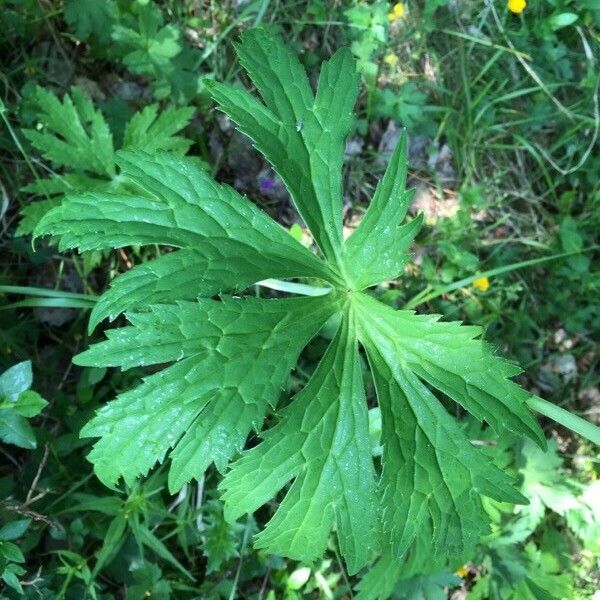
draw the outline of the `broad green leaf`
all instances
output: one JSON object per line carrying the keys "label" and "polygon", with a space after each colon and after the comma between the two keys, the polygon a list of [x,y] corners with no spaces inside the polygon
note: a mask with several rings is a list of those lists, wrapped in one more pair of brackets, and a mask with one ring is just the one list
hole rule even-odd
{"label": "broad green leaf", "polygon": [[481,452],[474,448],[454,420],[414,373],[399,363],[388,363],[378,347],[367,341],[366,347],[373,374],[382,415],[383,469],[380,483],[383,509],[382,524],[384,535],[397,557],[405,553],[425,525],[433,532],[429,542],[435,556],[446,555],[453,557],[465,556],[471,551],[482,535],[489,532],[488,520],[482,505],[480,495],[515,503],[527,500],[513,489],[511,479],[491,463]]}
{"label": "broad green leaf", "polygon": [[[419,317],[407,311],[395,311],[361,294],[355,296],[359,325],[359,336],[367,351],[375,382],[382,419],[383,469],[380,483],[383,511],[383,531],[396,556],[403,556],[425,524],[433,531],[429,541],[433,555],[463,556],[469,553],[482,535],[490,530],[480,495],[515,503],[528,501],[512,488],[510,478],[497,468],[479,451],[474,448],[453,419],[421,380],[428,382],[458,402],[480,419],[485,419],[499,430],[503,426],[516,429],[529,417],[525,407],[514,401],[515,393],[506,398],[500,395],[509,383],[506,377],[513,374],[483,343],[475,339],[478,329],[462,327],[455,323],[441,323],[430,317]],[[528,433],[537,433],[533,427]]]}
{"label": "broad green leaf", "polygon": [[306,562],[313,561],[323,554],[331,528],[335,525],[341,551],[352,574],[369,561],[378,543],[378,535],[374,469],[372,461],[367,414],[354,325],[344,321],[328,350],[308,384],[282,413],[282,420],[272,429],[267,431],[261,444],[244,454],[223,480],[226,516],[230,519],[255,510],[270,499],[292,479],[293,483],[274,516],[257,538],[256,546]]}
{"label": "broad green leaf", "polygon": [[81,432],[83,436],[100,437],[89,457],[99,478],[113,486],[121,476],[129,483],[145,473],[174,447],[168,486],[174,492],[193,477],[200,477],[212,461],[223,471],[232,453],[240,449],[251,429],[260,427],[268,405],[275,404],[301,349],[316,333],[335,309],[335,299],[325,297],[276,301],[245,299],[201,300],[167,305],[151,305],[148,312],[128,314],[132,327],[108,331],[109,340],[96,345],[76,358],[77,364],[103,366],[120,365],[124,368],[146,364],[158,364],[176,361],[174,365],[145,379],[142,385],[103,407],[98,414]]}
{"label": "broad green leaf", "polygon": [[413,193],[405,191],[407,156],[407,138],[403,133],[391,157],[386,173],[378,185],[367,212],[358,227],[346,242],[346,267],[356,289],[362,289],[378,283],[392,279],[400,275],[404,264],[408,259],[407,250],[422,225],[422,214],[403,226],[399,225],[405,218]]}
{"label": "broad green leaf", "polygon": [[[391,574],[382,575],[379,597],[400,577],[413,589],[439,593],[438,579],[415,582],[415,574],[435,574],[467,552],[488,529],[482,496],[515,503],[526,501],[512,486],[512,480],[472,443],[446,406],[456,403],[497,436],[508,430],[544,446],[543,434],[525,404],[531,397],[511,380],[520,369],[496,356],[479,336],[482,330],[387,307],[360,290],[401,274],[409,246],[421,224],[419,217],[402,226],[411,195],[406,190],[406,140],[400,141],[361,225],[345,244],[342,240],[342,170],[345,138],[352,127],[358,77],[348,50],[339,51],[323,66],[315,94],[299,61],[277,38],[259,29],[245,32],[237,51],[263,102],[242,89],[208,81],[207,87],[220,106],[273,165],[283,180],[325,258],[318,258],[233,188],[216,183],[195,160],[137,151],[118,153],[119,171],[112,189],[73,193],[43,217],[35,234],[57,236],[62,249],[96,250],[148,244],[163,246],[159,257],[120,275],[98,302],[90,320],[91,327],[126,310],[130,325],[107,332],[107,339],[77,357],[78,364],[100,367],[157,365],[139,386],[103,406],[81,435],[99,438],[89,456],[100,479],[111,487],[121,478],[130,483],[170,456],[169,488],[175,492],[213,463],[223,472],[234,454],[242,452],[223,480],[226,517],[231,520],[265,505],[281,492],[284,498],[266,528],[256,536],[256,546],[306,562],[318,559],[327,547],[330,531],[336,532],[342,556],[352,574],[383,551],[375,571],[392,562]],[[302,349],[320,330],[331,343],[307,385],[279,412],[275,406]],[[308,281],[278,283],[278,291],[305,289],[320,279],[328,288],[324,295],[301,299],[234,297],[250,285],[272,278],[301,278]],[[169,38],[157,11],[141,9],[138,28],[121,30],[133,48],[163,32]],[[126,138],[143,145],[170,128],[149,110],[132,123]],[[370,407],[381,415],[381,469],[374,467],[368,416]],[[365,350],[375,384],[378,409],[365,399],[360,346]],[[269,405],[276,409],[272,428],[260,432]],[[264,439],[244,452],[245,440],[254,429]],[[166,51],[160,68],[171,69]]]}
{"label": "broad green leaf", "polygon": [[479,338],[482,329],[472,326],[463,326],[456,322],[441,322],[438,315],[417,315],[410,311],[395,310],[363,294],[354,294],[355,304],[360,316],[361,336],[377,347],[389,366],[401,364],[411,370],[420,378],[461,405],[480,421],[485,420],[500,434],[505,427],[518,435],[531,437],[543,448],[546,442],[543,433],[526,405],[526,401],[531,395],[509,379],[519,373],[520,369],[496,356],[488,345]]}
{"label": "broad green leaf", "polygon": [[264,101],[264,106],[247,92],[211,81],[206,82],[207,88],[220,107],[256,145],[283,179],[301,215],[311,230],[324,255],[334,264],[340,264],[342,240],[342,185],[341,172],[346,137],[354,120],[352,111],[358,91],[358,77],[349,50],[342,50],[323,66],[319,80],[316,97],[314,97],[306,74],[296,57],[277,39],[260,30],[251,30],[244,33],[237,49],[241,64],[248,72]]}
{"label": "broad green leaf", "polygon": [[12,563],[5,568],[0,576],[6,585],[13,589],[21,595],[24,595],[24,591],[22,586],[13,568],[10,567],[17,566]]}
{"label": "broad green leaf", "polygon": [[547,18],[546,21],[550,28],[554,31],[570,26],[578,20],[579,16],[578,14],[571,12],[563,12],[561,13],[557,13]]}
{"label": "broad green leaf", "polygon": [[23,361],[9,368],[0,375],[0,438],[3,442],[27,449],[32,449],[36,447],[36,438],[33,430],[24,416],[33,416],[39,413],[47,403],[36,393],[29,390],[32,383],[32,369],[30,361]]}
{"label": "broad green leaf", "polygon": [[20,394],[27,390],[31,387],[33,379],[31,361],[23,361],[11,367],[3,372],[0,376],[0,401],[5,401],[16,402]]}
{"label": "broad green leaf", "polygon": [[23,536],[23,535],[31,523],[31,519],[27,518],[14,521],[7,523],[0,528],[0,540],[5,541],[9,541],[17,539]]}
{"label": "broad green leaf", "polygon": [[11,542],[7,541],[0,541],[0,557],[4,558],[8,561],[21,563],[25,562],[24,556],[20,548],[15,544]]}
{"label": "broad green leaf", "polygon": [[27,449],[35,449],[37,444],[34,431],[26,419],[20,415],[15,411],[11,409],[0,409],[0,438],[3,442]]}
{"label": "broad green leaf", "polygon": [[[12,403],[12,410],[25,417],[34,417],[40,413],[48,403],[48,402],[41,397],[37,392],[30,390],[26,390],[19,395],[16,402]],[[6,404],[0,404],[0,408],[6,408]]]}
{"label": "broad green leaf", "polygon": [[167,254],[153,262],[136,267],[117,280],[114,286],[95,308],[91,318],[91,328],[107,316],[111,318],[141,302],[152,303],[214,295],[218,291],[242,289],[267,277],[320,276],[329,279],[331,270],[263,212],[229,186],[218,184],[192,160],[184,158],[179,159],[163,154],[156,156],[120,152],[118,160],[123,180],[138,193],[124,194],[92,193],[70,197],[59,207],[47,214],[36,229],[36,236],[48,233],[59,236],[61,249],[78,247],[81,251],[138,244],[158,244],[183,248],[178,252]]}

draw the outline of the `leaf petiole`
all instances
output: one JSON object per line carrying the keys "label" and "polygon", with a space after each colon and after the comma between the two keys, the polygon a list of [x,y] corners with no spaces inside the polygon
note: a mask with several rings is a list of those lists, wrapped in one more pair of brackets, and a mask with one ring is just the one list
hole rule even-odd
{"label": "leaf petiole", "polygon": [[595,444],[600,446],[600,428],[592,423],[554,404],[536,396],[533,396],[526,401],[530,408],[560,424]]}
{"label": "leaf petiole", "polygon": [[314,297],[327,295],[334,289],[330,287],[322,287],[273,279],[267,279],[257,282],[257,285],[278,291],[293,293],[305,296],[310,296]]}

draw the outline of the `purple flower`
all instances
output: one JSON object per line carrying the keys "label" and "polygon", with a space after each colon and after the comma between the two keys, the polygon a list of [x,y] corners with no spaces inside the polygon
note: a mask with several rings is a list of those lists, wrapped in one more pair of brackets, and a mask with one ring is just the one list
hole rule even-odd
{"label": "purple flower", "polygon": [[270,178],[261,178],[259,181],[259,187],[262,192],[273,190],[275,186],[275,180]]}

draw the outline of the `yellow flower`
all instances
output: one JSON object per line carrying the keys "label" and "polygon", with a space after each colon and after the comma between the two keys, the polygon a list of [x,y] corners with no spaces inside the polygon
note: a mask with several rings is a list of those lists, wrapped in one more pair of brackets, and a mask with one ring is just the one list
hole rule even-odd
{"label": "yellow flower", "polygon": [[398,57],[393,53],[389,53],[383,58],[384,62],[391,66],[395,66],[398,62]]}
{"label": "yellow flower", "polygon": [[458,577],[464,578],[469,574],[469,570],[467,566],[468,565],[464,565],[460,567],[455,571],[455,575],[460,576]]}
{"label": "yellow flower", "polygon": [[475,280],[474,280],[472,285],[475,289],[479,291],[484,292],[488,290],[490,286],[489,279],[486,277],[481,277]]}
{"label": "yellow flower", "polygon": [[520,14],[525,8],[527,4],[525,0],[508,0],[507,6],[510,11],[516,14]]}
{"label": "yellow flower", "polygon": [[388,15],[388,20],[393,21],[402,18],[406,12],[406,8],[404,3],[400,2],[394,5],[391,12]]}

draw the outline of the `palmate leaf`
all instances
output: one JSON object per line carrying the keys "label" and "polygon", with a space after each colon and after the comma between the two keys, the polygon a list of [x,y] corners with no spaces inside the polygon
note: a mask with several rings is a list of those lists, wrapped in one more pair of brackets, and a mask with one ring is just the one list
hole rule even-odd
{"label": "palmate leaf", "polygon": [[33,129],[26,129],[22,131],[35,148],[42,152],[44,157],[57,167],[65,166],[77,171],[92,173],[110,178],[115,175],[113,138],[109,128],[101,113],[95,109],[92,103],[78,87],[71,87],[71,95],[65,94],[62,102],[50,91],[38,86],[35,91],[35,99],[40,111],[40,119],[46,126],[40,131]]}
{"label": "palmate leaf", "polygon": [[118,18],[119,14],[119,6],[115,0],[104,0],[102,3],[95,0],[66,0],[64,7],[64,16],[65,20],[79,39],[85,40],[91,37],[103,44],[109,43],[110,39],[111,30]]}
{"label": "palmate leaf", "polygon": [[[265,102],[240,89],[213,82],[206,84],[220,107],[250,137],[282,177],[321,250],[322,258],[310,252],[242,195],[216,182],[191,159],[131,152],[118,153],[120,191],[72,195],[43,218],[35,233],[59,237],[61,248],[100,249],[136,244],[156,244],[175,249],[118,277],[94,308],[89,327],[126,311],[130,326],[107,332],[108,338],[77,357],[78,364],[104,366],[168,365],[102,408],[81,434],[99,438],[89,456],[99,477],[109,485],[133,480],[170,456],[169,487],[174,492],[213,463],[223,472],[252,429],[260,432],[269,405],[275,409],[275,425],[261,433],[262,440],[233,463],[222,483],[226,517],[233,520],[283,494],[283,501],[255,543],[261,548],[309,562],[324,553],[332,530],[350,571],[355,572],[382,551],[384,561],[407,561],[414,575],[426,560],[438,570],[446,560],[466,554],[488,527],[481,496],[517,503],[526,500],[512,488],[512,480],[472,444],[449,411],[453,402],[498,432],[506,428],[543,446],[543,433],[525,406],[529,395],[510,380],[519,369],[495,356],[474,328],[390,308],[373,299],[365,288],[400,275],[409,246],[422,222],[418,217],[401,226],[412,194],[406,191],[406,140],[401,141],[360,226],[347,241],[342,241],[342,166],[345,138],[351,128],[358,81],[351,55],[343,49],[323,65],[315,94],[297,58],[277,38],[257,29],[244,33],[237,53]],[[336,334],[308,384],[280,411],[277,398],[302,349],[327,321]],[[234,296],[248,286],[269,277],[321,279],[331,291],[313,298],[266,299]],[[364,351],[373,375],[382,418],[382,469],[373,462],[360,355]]]}
{"label": "palmate leaf", "polygon": [[[65,168],[67,172],[34,181],[21,188],[26,192],[46,197],[45,199],[28,204],[23,210],[17,234],[24,235],[32,233],[42,216],[58,205],[65,194],[89,191],[116,191],[121,184],[116,175],[113,136],[104,117],[80,88],[73,86],[70,94],[65,94],[62,101],[50,91],[38,86],[34,95],[41,129],[24,129],[23,133],[34,147],[51,163],[54,169]],[[149,152],[166,151],[182,156],[186,153],[192,142],[177,134],[188,125],[194,110],[190,107],[168,108],[159,113],[158,105],[152,104],[132,116],[125,129],[122,149]]]}

